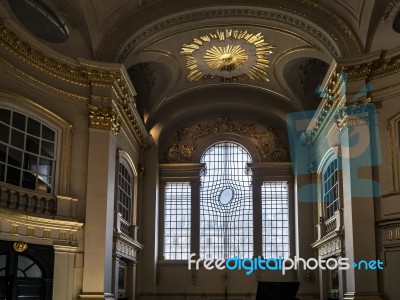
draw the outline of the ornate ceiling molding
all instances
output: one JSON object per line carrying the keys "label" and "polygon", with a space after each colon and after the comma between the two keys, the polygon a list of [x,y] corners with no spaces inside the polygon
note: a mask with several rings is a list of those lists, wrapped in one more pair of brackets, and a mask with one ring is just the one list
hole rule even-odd
{"label": "ornate ceiling molding", "polygon": [[[101,63],[82,59],[78,60],[71,59],[67,57],[59,55],[51,50],[42,48],[9,26],[5,20],[0,18],[0,56],[9,57],[14,55],[14,59],[0,60],[6,63],[7,68],[12,68],[13,73],[20,73],[27,80],[34,79],[37,86],[47,90],[51,85],[53,91],[57,92],[65,96],[86,101],[90,104],[103,106],[104,108],[111,107],[114,101],[120,118],[125,119],[129,127],[141,146],[147,147],[149,145],[148,134],[144,126],[136,109],[135,99],[134,101],[135,92],[128,75],[122,65],[111,63]],[[109,89],[113,97],[104,97],[90,94],[98,87]],[[37,70],[41,71],[43,76],[37,74]],[[88,93],[88,88],[94,89]],[[51,80],[51,84],[47,82]]]}
{"label": "ornate ceiling molding", "polygon": [[182,129],[179,129],[175,134],[175,141],[168,149],[164,155],[163,160],[168,163],[187,163],[191,162],[198,145],[197,144],[198,141],[213,135],[222,134],[232,134],[244,137],[249,138],[258,150],[262,161],[287,161],[289,158],[289,154],[287,150],[282,144],[276,132],[271,128],[264,128],[262,130],[254,124],[245,124],[233,121],[228,117],[218,118],[211,122],[206,122]]}
{"label": "ornate ceiling molding", "polygon": [[215,78],[219,78],[224,81],[233,81],[239,79],[247,79],[269,81],[266,70],[269,66],[269,61],[266,56],[272,53],[272,50],[275,46],[265,41],[261,33],[254,34],[249,32],[229,29],[218,30],[214,33],[207,34],[194,39],[193,43],[183,45],[180,53],[186,57],[188,73],[187,78],[190,81],[197,81],[202,79]]}
{"label": "ornate ceiling molding", "polygon": [[[172,3],[168,3],[163,10],[157,9],[164,1],[157,1],[136,11],[109,32],[104,38],[96,54],[96,59],[123,62],[137,46],[157,33],[176,27],[180,30],[183,25],[193,22],[209,20],[213,23],[217,19],[223,20],[230,17],[237,19],[251,19],[258,24],[262,22],[274,21],[301,31],[308,36],[311,36],[320,41],[330,53],[334,57],[353,56],[362,52],[361,42],[353,30],[343,19],[320,3],[312,0],[296,0],[283,3],[276,1],[268,1],[268,4],[261,0],[246,1],[232,0],[216,0],[211,3],[205,0],[177,0]],[[137,33],[132,33],[132,28],[138,28]],[[209,6],[208,10],[203,8]],[[240,20],[236,22],[244,23]]]}
{"label": "ornate ceiling molding", "polygon": [[[130,38],[119,52],[117,50],[114,59],[121,64],[130,55],[137,45],[141,43],[155,34],[164,30],[192,22],[211,19],[232,17],[239,18],[237,17],[277,21],[286,25],[293,26],[320,41],[331,54],[332,56],[337,57],[343,55],[345,45],[341,44],[338,39],[334,39],[318,28],[311,22],[305,21],[305,19],[294,14],[284,12],[285,8],[290,12],[291,9],[280,7],[274,8],[244,8],[228,9],[218,8],[198,11],[179,15],[165,19],[148,26]],[[345,31],[345,35],[351,40],[351,44],[357,53],[361,53],[359,44],[355,36],[351,30],[342,20],[336,17],[337,25]],[[111,41],[116,34],[118,33],[119,29],[115,28],[107,40]],[[102,49],[99,50],[98,57],[102,55]]]}
{"label": "ornate ceiling molding", "polygon": [[[395,8],[399,8],[400,4],[400,0],[391,0],[387,5],[384,14],[382,18],[383,20],[387,20],[391,15],[392,19],[397,12],[399,10]],[[392,13],[393,12],[395,13]]]}
{"label": "ornate ceiling molding", "polygon": [[345,72],[348,76],[348,80],[349,82],[361,80],[370,80],[379,78],[387,76],[400,72],[400,47],[387,51],[382,50],[371,54],[361,56],[351,60],[347,59],[338,59],[338,64],[344,73]]}

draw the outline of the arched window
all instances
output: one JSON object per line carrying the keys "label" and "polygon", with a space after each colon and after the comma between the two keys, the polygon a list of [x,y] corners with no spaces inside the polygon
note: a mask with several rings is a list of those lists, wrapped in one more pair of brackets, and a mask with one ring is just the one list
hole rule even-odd
{"label": "arched window", "polygon": [[248,173],[247,168],[247,163],[251,163],[252,159],[246,149],[235,143],[227,142],[223,142],[214,145],[207,150],[202,157],[201,162],[206,164],[205,171],[201,177],[200,200],[200,256],[206,258],[227,258],[236,256],[243,257],[252,257],[253,249],[253,211],[251,177]]}
{"label": "arched window", "polygon": [[28,257],[21,255],[18,256],[17,269],[17,277],[22,278],[43,278],[42,273],[38,265]]}
{"label": "arched window", "polygon": [[339,198],[338,175],[338,163],[337,158],[335,158],[328,163],[322,174],[322,199],[324,204],[325,212],[325,218],[326,220],[334,216],[335,212],[339,210],[340,203]]}
{"label": "arched window", "polygon": [[56,132],[41,122],[31,117],[10,109],[4,108],[0,108],[0,181],[25,188],[49,193],[53,192],[55,163],[56,157]]}
{"label": "arched window", "polygon": [[289,202],[290,194],[288,181],[291,180],[291,175],[284,166],[273,163],[253,162],[251,152],[238,143],[231,141],[222,141],[213,144],[204,151],[197,162],[166,164],[160,164],[160,240],[159,257],[163,260],[187,260],[193,254],[204,259],[227,259],[231,257],[251,258],[255,256],[274,257],[290,257],[290,212]]}
{"label": "arched window", "polygon": [[118,181],[118,212],[121,213],[122,217],[127,223],[131,223],[132,214],[133,184],[133,178],[132,173],[129,167],[128,168],[122,160],[119,164]]}

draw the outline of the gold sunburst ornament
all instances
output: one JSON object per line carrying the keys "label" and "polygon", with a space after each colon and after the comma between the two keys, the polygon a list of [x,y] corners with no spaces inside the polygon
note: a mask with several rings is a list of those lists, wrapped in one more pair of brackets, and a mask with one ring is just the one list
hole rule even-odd
{"label": "gold sunburst ornament", "polygon": [[212,48],[207,50],[205,55],[204,60],[209,67],[213,69],[217,69],[221,71],[231,71],[239,68],[248,60],[248,56],[245,50],[239,45],[228,45],[224,47],[219,47],[213,46]]}
{"label": "gold sunburst ornament", "polygon": [[186,63],[188,71],[187,79],[190,81],[196,81],[206,79],[218,78],[225,81],[233,81],[239,79],[247,79],[269,81],[266,70],[269,66],[269,61],[267,57],[275,46],[265,41],[261,33],[255,34],[237,30],[227,29],[224,31],[218,31],[194,39],[193,44],[184,44],[181,49],[181,53],[186,57]]}

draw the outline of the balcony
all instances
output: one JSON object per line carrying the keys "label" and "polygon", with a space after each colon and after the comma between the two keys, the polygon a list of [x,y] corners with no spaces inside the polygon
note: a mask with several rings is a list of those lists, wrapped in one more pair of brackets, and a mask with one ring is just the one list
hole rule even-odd
{"label": "balcony", "polygon": [[332,232],[337,231],[340,229],[341,220],[340,219],[340,210],[339,210],[335,212],[335,213],[332,217],[325,221],[325,234],[328,234]]}
{"label": "balcony", "polygon": [[0,207],[8,210],[12,210],[20,213],[34,215],[40,215],[41,217],[50,218],[60,217],[64,219],[68,219],[75,220],[77,217],[77,203],[78,199],[71,197],[51,194],[23,188],[4,183],[0,183]]}

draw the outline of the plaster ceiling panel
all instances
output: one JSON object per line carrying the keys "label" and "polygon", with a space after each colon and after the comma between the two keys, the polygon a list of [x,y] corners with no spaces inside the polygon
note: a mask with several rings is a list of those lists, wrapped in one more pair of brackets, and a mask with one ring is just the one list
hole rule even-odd
{"label": "plaster ceiling panel", "polygon": [[365,0],[335,0],[336,3],[342,7],[351,15],[352,15],[355,20],[359,21],[365,4]]}
{"label": "plaster ceiling panel", "polygon": [[[253,39],[257,40],[257,35],[262,37],[262,41],[269,46],[273,45],[268,54],[263,53],[263,58],[267,58],[269,67],[262,66],[266,73],[266,80],[262,78],[234,77],[225,74],[241,74],[250,68],[246,64],[253,66],[257,60],[258,55],[250,50],[254,45],[233,38],[213,39],[215,44],[207,42],[201,43],[204,48],[202,55],[197,55],[195,65],[188,63],[188,57],[181,53],[184,45],[190,45],[201,37],[207,37],[219,33],[226,33],[227,27],[224,23],[219,26],[206,26],[192,27],[154,39],[144,48],[128,58],[125,64],[128,67],[140,61],[167,63],[166,56],[176,64],[171,68],[176,80],[172,80],[171,86],[168,92],[161,95],[152,93],[159,99],[150,99],[146,102],[153,107],[148,107],[150,116],[166,103],[173,100],[176,96],[186,91],[197,87],[217,84],[221,82],[236,82],[246,86],[252,86],[263,89],[281,97],[281,101],[292,102],[301,110],[301,105],[295,102],[299,100],[287,93],[286,84],[281,81],[285,79],[281,76],[276,76],[277,62],[283,63],[282,57],[296,51],[296,56],[328,57],[310,41],[295,32],[277,27],[272,24],[268,26],[236,25],[231,27],[239,32],[250,34]],[[222,65],[233,70],[221,70],[208,66],[209,62],[205,60],[205,55],[209,49],[221,48],[225,52],[228,46],[237,46],[246,55],[243,59],[244,63],[237,67],[229,65]],[[195,80],[187,79],[190,72],[195,67],[201,70],[202,74],[214,74],[213,79],[209,76]],[[217,53],[216,56],[221,57],[233,53]],[[157,56],[153,53],[165,54]],[[233,59],[238,58],[234,54]],[[201,50],[197,49],[194,53]]]}
{"label": "plaster ceiling panel", "polygon": [[126,4],[127,0],[115,0],[111,1],[99,0],[93,0],[93,2],[95,10],[94,10],[96,17],[98,26],[101,27],[101,24],[108,18]]}
{"label": "plaster ceiling panel", "polygon": [[291,91],[300,98],[303,110],[316,110],[320,101],[320,95],[316,92],[318,87],[322,82],[330,65],[325,62],[315,58],[305,57],[301,57],[292,60],[285,65],[283,72],[286,81],[291,83],[290,86]]}
{"label": "plaster ceiling panel", "polygon": [[320,0],[320,2],[338,13],[358,34],[358,38],[365,47],[366,45],[369,31],[371,26],[374,27],[375,19],[374,21],[373,14],[377,12],[377,7],[385,5],[386,0],[374,1],[376,0],[337,0],[333,1],[329,0]]}
{"label": "plaster ceiling panel", "polygon": [[107,0],[86,0],[84,1],[76,1],[80,6],[81,13],[90,38],[93,54],[97,51],[98,46],[104,38],[104,37],[113,27],[130,13],[139,7],[139,3],[137,1],[119,0],[115,0],[111,1]]}
{"label": "plaster ceiling panel", "polygon": [[254,118],[257,116],[261,119],[268,120],[272,120],[280,124],[285,122],[286,113],[296,111],[296,108],[289,103],[282,101],[281,97],[264,89],[246,86],[234,83],[225,83],[199,87],[188,90],[174,97],[173,101],[168,101],[154,113],[148,121],[146,125],[149,130],[156,126],[161,130],[166,126],[179,123],[190,120],[199,120],[210,115],[220,117],[226,114],[230,115],[234,114]]}
{"label": "plaster ceiling panel", "polygon": [[[172,2],[158,1],[145,6],[140,10],[131,14],[108,33],[96,55],[98,59],[123,62],[151,39],[156,39],[156,35],[167,35],[175,31],[203,24],[244,24],[248,23],[257,24],[275,24],[279,27],[296,32],[302,36],[307,36],[310,40],[315,39],[322,49],[335,57],[349,56],[353,53],[360,53],[360,45],[357,36],[347,24],[334,12],[314,1],[310,0],[284,1],[272,0],[267,2],[259,0],[244,5],[241,0],[221,0],[212,2],[204,0],[177,0]],[[340,26],[332,26],[332,24],[340,24]]]}
{"label": "plaster ceiling panel", "polygon": [[376,51],[383,50],[381,49],[387,50],[395,48],[400,46],[400,33],[396,32],[393,28],[394,22],[400,12],[400,1],[390,1],[382,15],[376,28],[376,29],[371,36],[370,47],[371,52]]}

